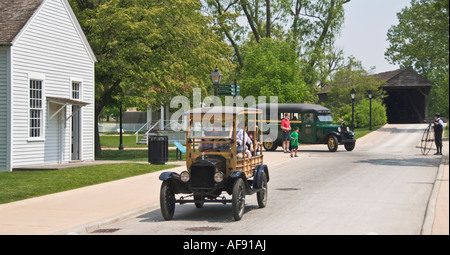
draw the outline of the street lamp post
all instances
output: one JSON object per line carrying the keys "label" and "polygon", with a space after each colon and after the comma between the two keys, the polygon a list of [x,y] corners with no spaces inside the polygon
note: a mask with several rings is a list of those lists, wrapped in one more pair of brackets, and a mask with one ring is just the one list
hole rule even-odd
{"label": "street lamp post", "polygon": [[369,90],[367,91],[370,104],[369,111],[370,118],[369,119],[369,130],[372,130],[372,106],[371,102],[373,95],[371,90]]}
{"label": "street lamp post", "polygon": [[119,130],[120,137],[119,150],[123,150],[124,149],[123,144],[123,130],[122,132],[123,126],[122,127],[123,122],[123,118],[122,120],[123,116],[121,115],[123,115],[122,110],[122,101],[120,104],[119,116],[120,114],[119,118],[119,122],[120,122],[119,126],[120,132]]}
{"label": "street lamp post", "polygon": [[215,71],[210,75],[212,82],[214,86],[214,94],[217,98],[218,94],[218,87],[220,84],[220,83],[222,76],[219,71],[217,66],[216,65]]}
{"label": "street lamp post", "polygon": [[354,131],[354,102],[356,95],[356,91],[354,89],[353,87],[350,93],[352,101],[352,131]]}

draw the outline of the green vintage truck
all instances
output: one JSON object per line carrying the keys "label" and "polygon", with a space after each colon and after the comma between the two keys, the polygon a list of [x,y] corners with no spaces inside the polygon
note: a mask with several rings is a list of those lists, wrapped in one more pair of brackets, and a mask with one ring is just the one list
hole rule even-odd
{"label": "green vintage truck", "polygon": [[[268,104],[265,103],[252,106],[263,111],[264,120],[262,125],[268,125],[262,128],[263,132],[263,147],[268,151],[275,151],[277,147],[282,145],[282,141],[281,122],[287,112],[290,116],[290,122],[292,131],[295,127],[299,127],[299,142],[302,144],[327,144],[329,151],[334,152],[338,149],[338,145],[343,145],[347,151],[352,151],[355,147],[356,141],[354,137],[354,133],[343,123],[340,125],[332,124],[331,110],[322,106],[313,104],[297,104],[293,103],[279,104]],[[277,135],[269,134],[269,128],[272,130],[278,130]]]}

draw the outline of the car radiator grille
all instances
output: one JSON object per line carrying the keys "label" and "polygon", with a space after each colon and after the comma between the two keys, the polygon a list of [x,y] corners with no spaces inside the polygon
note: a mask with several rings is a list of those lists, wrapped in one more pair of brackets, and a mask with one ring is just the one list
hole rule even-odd
{"label": "car radiator grille", "polygon": [[195,189],[210,189],[214,187],[214,178],[215,170],[214,166],[192,166],[191,169],[191,187]]}

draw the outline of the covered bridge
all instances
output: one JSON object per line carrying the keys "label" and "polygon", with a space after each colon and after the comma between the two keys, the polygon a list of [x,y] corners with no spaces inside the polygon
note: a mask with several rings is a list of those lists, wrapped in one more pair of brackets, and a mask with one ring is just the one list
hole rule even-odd
{"label": "covered bridge", "polygon": [[386,81],[385,85],[381,87],[387,96],[384,100],[386,107],[387,119],[389,124],[414,123],[422,123],[428,117],[429,107],[429,94],[433,83],[419,75],[417,72],[409,68],[405,68],[392,71],[376,74],[379,79]]}
{"label": "covered bridge", "polygon": [[[386,111],[388,123],[392,124],[413,123],[423,123],[424,120],[428,118],[429,108],[429,94],[433,83],[419,75],[417,72],[409,68],[405,68],[372,75],[386,82],[380,87],[383,89],[386,96],[384,99],[384,103],[386,107]],[[319,98],[319,102],[326,102],[328,99],[327,94],[331,87],[330,85],[318,93]]]}

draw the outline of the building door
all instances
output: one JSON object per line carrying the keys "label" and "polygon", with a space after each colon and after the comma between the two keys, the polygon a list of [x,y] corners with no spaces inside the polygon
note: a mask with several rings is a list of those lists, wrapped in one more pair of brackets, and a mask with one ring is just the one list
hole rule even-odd
{"label": "building door", "polygon": [[71,160],[80,160],[80,133],[81,127],[80,129],[81,120],[80,116],[81,114],[79,110],[80,106],[73,105],[72,108],[72,115],[73,113],[72,120],[72,125],[71,130],[72,134],[71,139]]}

